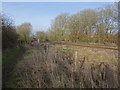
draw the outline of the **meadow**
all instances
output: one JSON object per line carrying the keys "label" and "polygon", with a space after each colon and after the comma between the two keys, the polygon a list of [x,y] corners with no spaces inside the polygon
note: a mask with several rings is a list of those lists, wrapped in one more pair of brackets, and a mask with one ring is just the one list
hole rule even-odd
{"label": "meadow", "polygon": [[36,48],[30,48],[26,51],[22,60],[17,64],[15,69],[14,72],[14,77],[16,78],[15,82],[16,82],[17,87],[28,88],[116,88],[119,86],[118,81],[118,51],[112,50],[99,49],[95,48],[95,49],[79,47],[74,48],[65,46],[55,45],[43,44]]}

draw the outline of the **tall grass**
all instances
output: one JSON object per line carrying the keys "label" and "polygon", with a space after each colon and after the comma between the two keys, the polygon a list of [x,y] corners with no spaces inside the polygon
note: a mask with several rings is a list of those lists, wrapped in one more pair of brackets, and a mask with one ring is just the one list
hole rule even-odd
{"label": "tall grass", "polygon": [[17,66],[16,71],[16,76],[20,77],[21,78],[17,81],[19,86],[19,87],[30,88],[117,88],[118,86],[118,73],[117,66],[104,62],[97,63],[89,62],[88,61],[89,58],[86,57],[78,54],[76,50],[65,48],[60,48],[47,45],[41,45],[38,49],[33,51],[34,52],[30,51],[29,52],[24,58]]}

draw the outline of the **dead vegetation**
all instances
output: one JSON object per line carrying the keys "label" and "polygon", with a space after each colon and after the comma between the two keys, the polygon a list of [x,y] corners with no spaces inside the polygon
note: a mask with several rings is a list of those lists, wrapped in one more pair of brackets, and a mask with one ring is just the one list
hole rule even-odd
{"label": "dead vegetation", "polygon": [[16,76],[19,77],[18,83],[19,87],[30,88],[117,88],[118,86],[118,73],[117,66],[114,66],[116,65],[105,62],[100,62],[96,63],[92,62],[89,62],[89,58],[86,57],[79,54],[76,50],[65,48],[61,48],[55,47],[48,45],[42,45],[36,50],[29,51],[26,53],[28,53],[21,62],[17,65],[16,72]]}

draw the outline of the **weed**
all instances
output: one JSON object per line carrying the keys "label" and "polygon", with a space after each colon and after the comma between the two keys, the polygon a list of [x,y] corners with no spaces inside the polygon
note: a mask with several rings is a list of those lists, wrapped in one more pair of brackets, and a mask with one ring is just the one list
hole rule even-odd
{"label": "weed", "polygon": [[[39,49],[40,50],[34,50],[34,52],[28,52],[33,54],[29,55],[27,55],[25,56],[23,61],[22,61],[17,65],[16,72],[16,76],[20,77],[22,79],[18,82],[19,86],[19,87],[30,88],[107,88],[111,87],[115,88],[118,87],[118,83],[117,79],[118,75],[117,68],[114,64],[112,64],[105,62],[101,62],[97,63],[91,62],[87,56],[86,57],[85,52],[83,56],[78,50],[76,53],[76,51],[72,49],[59,47],[47,46],[42,45]],[[88,51],[87,55],[89,53]],[[112,75],[112,79],[111,77]]]}

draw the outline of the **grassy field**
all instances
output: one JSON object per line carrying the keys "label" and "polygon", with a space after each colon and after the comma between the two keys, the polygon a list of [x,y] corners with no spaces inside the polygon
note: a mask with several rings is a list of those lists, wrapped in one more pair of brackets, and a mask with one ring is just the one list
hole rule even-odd
{"label": "grassy field", "polygon": [[14,75],[17,79],[15,82],[17,83],[17,87],[32,88],[114,88],[118,87],[118,69],[117,71],[118,63],[117,64],[118,56],[118,52],[113,50],[95,49],[78,47],[78,48],[67,47],[63,46],[55,45],[42,45],[38,48],[33,48],[26,51],[22,60],[18,63],[17,64],[15,69],[15,73]]}

